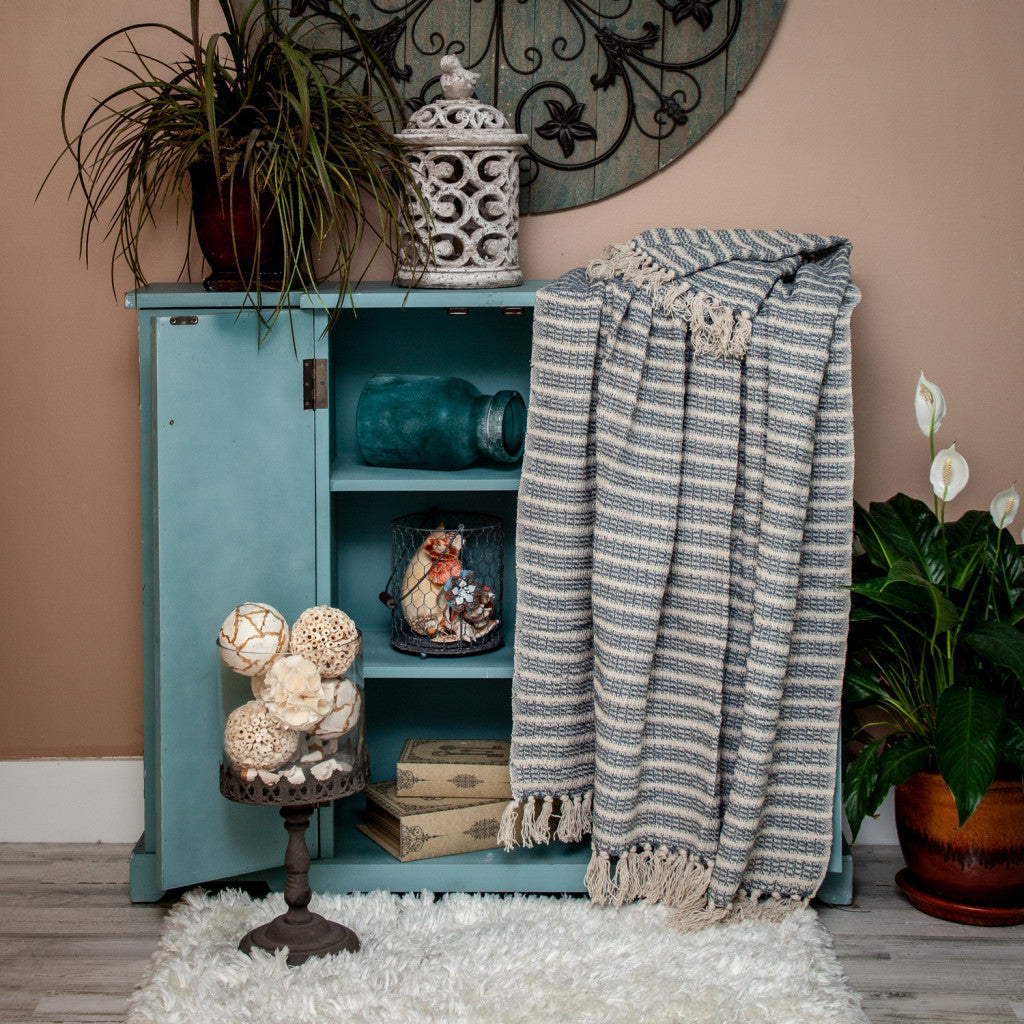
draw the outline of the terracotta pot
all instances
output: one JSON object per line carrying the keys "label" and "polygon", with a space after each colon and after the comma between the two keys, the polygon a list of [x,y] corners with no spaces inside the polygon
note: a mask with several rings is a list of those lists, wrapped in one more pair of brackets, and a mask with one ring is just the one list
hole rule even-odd
{"label": "terracotta pot", "polygon": [[281,283],[284,260],[284,249],[281,225],[269,202],[264,199],[257,210],[248,183],[240,178],[233,183],[217,181],[212,163],[197,163],[190,167],[193,216],[197,240],[212,272],[203,284],[210,290],[249,290],[251,276],[259,255],[259,286],[272,289]]}
{"label": "terracotta pot", "polygon": [[[909,875],[896,879],[918,908],[936,916],[978,924],[1011,924],[1024,920],[1024,793],[1020,780],[996,780],[967,822],[960,829],[953,797],[938,772],[920,772],[895,789],[895,815],[897,832]],[[928,906],[922,906],[910,889]]]}

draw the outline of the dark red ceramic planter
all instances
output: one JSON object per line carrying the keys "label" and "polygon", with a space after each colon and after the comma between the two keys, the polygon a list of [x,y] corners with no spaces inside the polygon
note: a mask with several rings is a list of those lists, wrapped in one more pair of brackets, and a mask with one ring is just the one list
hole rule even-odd
{"label": "dark red ceramic planter", "polygon": [[938,772],[921,772],[895,789],[895,816],[898,837],[907,867],[897,875],[897,882],[914,905],[928,914],[963,923],[986,925],[1024,924],[1024,792],[1020,780],[996,780],[964,826],[959,828],[955,804],[946,784]]}
{"label": "dark red ceramic planter", "polygon": [[[258,206],[253,201],[247,180],[238,177],[232,182],[218,182],[211,163],[197,163],[190,167],[193,219],[200,248],[212,271],[203,283],[206,289],[216,291],[250,291],[256,286],[276,291],[281,286],[284,262],[284,246],[281,226],[271,204],[264,199]],[[252,272],[258,265],[259,274],[256,278]]]}

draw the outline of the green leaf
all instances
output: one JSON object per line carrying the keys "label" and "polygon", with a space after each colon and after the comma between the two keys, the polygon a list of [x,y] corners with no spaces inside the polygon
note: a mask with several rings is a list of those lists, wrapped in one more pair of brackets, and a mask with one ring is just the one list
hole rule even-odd
{"label": "green leaf", "polygon": [[937,766],[950,789],[956,804],[960,827],[970,817],[994,779],[1000,759],[1002,735],[1006,720],[1006,711],[1003,699],[999,694],[967,686],[954,686],[944,691],[939,697],[935,741]]}
{"label": "green leaf", "polygon": [[963,635],[963,639],[980,655],[996,666],[1010,670],[1020,680],[1024,680],[1024,633],[1013,626],[1003,622],[991,621],[979,624]]}
{"label": "green leaf", "polygon": [[870,515],[875,535],[884,539],[886,551],[895,549],[899,556],[889,561],[890,566],[900,559],[910,559],[926,578],[934,583],[941,584],[945,578],[945,553],[941,524],[932,509],[920,501],[898,493],[887,502],[878,502],[870,504]]}
{"label": "green leaf", "polygon": [[852,658],[847,662],[843,685],[843,697],[845,701],[854,704],[858,704],[870,701],[884,700],[888,696],[888,692],[869,666],[858,660]]}
{"label": "green leaf", "polygon": [[[854,624],[864,622],[874,621],[887,618],[883,610],[863,604],[858,604],[851,607],[849,615],[849,623]],[[1021,613],[1021,617],[1024,618],[1024,606],[1022,606]]]}
{"label": "green leaf", "polygon": [[1003,741],[1003,757],[1024,771],[1024,716],[1016,715],[1008,718]]}
{"label": "green leaf", "polygon": [[918,613],[927,608],[928,604],[919,598],[915,600],[909,598],[905,593],[886,588],[889,581],[887,577],[877,577],[850,584],[850,589],[852,593],[875,603],[909,613]]}
{"label": "green leaf", "polygon": [[875,520],[873,513],[856,502],[854,508],[854,529],[856,536],[869,560],[876,566],[885,570],[899,558],[899,554],[895,547],[881,530]]}
{"label": "green leaf", "polygon": [[1001,583],[1009,604],[1014,605],[1024,592],[1024,556],[1020,547],[1016,544],[1012,535],[1009,530],[1003,529],[1002,534],[998,560],[995,564],[995,574],[997,582]]}
{"label": "green leaf", "polygon": [[990,541],[994,543],[995,537],[995,526],[988,512],[983,510],[969,510],[958,520],[954,522],[947,522],[945,527],[948,546],[951,554],[956,550],[972,547],[978,544],[987,545]]}
{"label": "green leaf", "polygon": [[900,560],[892,566],[883,585],[883,592],[895,583],[905,583],[925,591],[931,603],[931,610],[934,621],[934,635],[944,633],[955,627],[959,620],[959,613],[956,607],[934,583],[924,577],[917,569],[912,559],[906,558]]}
{"label": "green leaf", "polygon": [[955,590],[965,590],[975,573],[983,566],[987,546],[984,540],[950,551],[950,570],[949,585]]}
{"label": "green leaf", "polygon": [[[1012,606],[1024,592],[1024,558],[1009,529],[998,530],[987,511],[973,510],[964,514],[958,521],[946,525],[947,542],[949,546],[951,573],[955,564],[960,567],[962,560],[981,543],[986,571],[990,575],[984,581],[987,587],[989,577],[994,580],[997,593],[1005,597],[1008,604]],[[952,585],[962,588],[966,585],[969,573],[961,583]]]}
{"label": "green leaf", "polygon": [[918,772],[927,769],[931,763],[935,753],[934,745],[917,738],[908,737],[895,744],[883,753],[879,761],[879,785],[886,793],[890,789],[906,781]]}
{"label": "green leaf", "polygon": [[875,814],[886,792],[879,793],[879,762],[878,751],[885,738],[879,738],[864,747],[846,766],[843,778],[843,804],[852,835],[851,840],[855,840],[864,817]]}

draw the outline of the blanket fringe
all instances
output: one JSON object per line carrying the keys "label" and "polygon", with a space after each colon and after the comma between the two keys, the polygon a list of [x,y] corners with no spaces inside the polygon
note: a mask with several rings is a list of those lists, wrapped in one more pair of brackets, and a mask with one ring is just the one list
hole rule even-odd
{"label": "blanket fringe", "polygon": [[585,878],[588,893],[595,903],[617,906],[640,899],[670,907],[669,925],[682,932],[693,932],[717,923],[756,919],[778,922],[795,910],[808,904],[808,899],[756,892],[741,892],[731,904],[721,907],[709,903],[707,895],[713,867],[692,854],[646,844],[640,848],[626,851],[614,859],[607,851],[594,850]]}
{"label": "blanket fringe", "polygon": [[605,247],[602,258],[591,261],[587,268],[588,280],[610,279],[618,277],[648,292],[667,314],[678,316],[689,324],[691,344],[696,354],[708,354],[721,358],[742,358],[748,350],[752,337],[752,319],[746,310],[735,311],[707,294],[693,289],[689,281],[679,279],[676,272],[660,266],[633,242],[613,244]]}
{"label": "blanket fringe", "polygon": [[504,809],[499,826],[497,845],[502,846],[508,851],[518,844],[529,849],[536,844],[548,844],[553,839],[560,842],[574,842],[582,840],[591,830],[593,792],[588,790],[582,794],[558,796],[528,797],[522,800],[513,799]]}
{"label": "blanket fringe", "polygon": [[506,851],[510,851],[516,844],[516,829],[521,805],[519,801],[513,800],[504,809],[499,825],[496,845],[503,846]]}
{"label": "blanket fringe", "polygon": [[559,808],[559,821],[554,834],[555,839],[561,842],[578,842],[591,833],[592,824],[592,808],[593,792],[589,790],[582,794],[561,797]]}
{"label": "blanket fringe", "polygon": [[[671,909],[669,924],[681,932],[697,931],[716,923],[755,919],[778,921],[810,901],[805,898],[758,892],[740,892],[730,905],[722,907],[709,903],[707,894],[714,867],[692,853],[645,844],[614,856],[603,850],[594,849],[585,876],[586,889],[595,903],[618,907],[640,899],[663,904]],[[578,841],[591,831],[593,790],[580,794],[559,796],[532,796],[507,803],[502,815],[496,844],[510,850],[518,844],[527,848],[553,840],[565,842]]]}

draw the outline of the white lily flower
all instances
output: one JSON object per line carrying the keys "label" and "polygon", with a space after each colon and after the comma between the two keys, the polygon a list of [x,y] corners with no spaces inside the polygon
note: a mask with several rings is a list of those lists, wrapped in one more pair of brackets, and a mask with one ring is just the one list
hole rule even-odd
{"label": "white lily flower", "polygon": [[937,386],[926,380],[922,371],[920,375],[915,396],[915,412],[918,424],[922,432],[926,437],[930,437],[937,431],[946,412],[944,396]]}
{"label": "white lily flower", "polygon": [[930,469],[929,478],[936,496],[944,502],[951,500],[961,492],[968,482],[969,472],[968,464],[962,455],[956,451],[954,444],[936,454]]}
{"label": "white lily flower", "polygon": [[998,493],[993,499],[990,505],[990,514],[997,528],[1009,527],[1014,520],[1020,504],[1020,497],[1014,486]]}

